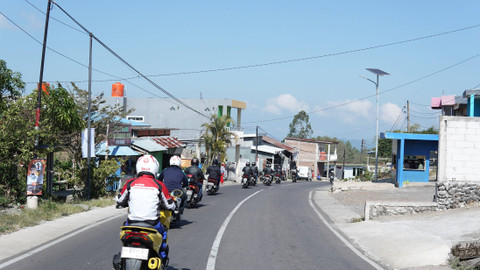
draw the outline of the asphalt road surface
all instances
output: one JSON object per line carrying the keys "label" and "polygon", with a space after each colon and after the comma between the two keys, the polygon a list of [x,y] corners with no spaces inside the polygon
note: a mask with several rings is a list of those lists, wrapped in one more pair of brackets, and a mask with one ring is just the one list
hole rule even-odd
{"label": "asphalt road surface", "polygon": [[[209,196],[205,194],[197,209],[186,209],[181,221],[169,231],[170,259],[170,270],[186,270],[205,269],[209,270],[268,269],[375,269],[351,250],[322,222],[309,202],[309,191],[329,183],[309,182],[300,181],[296,183],[284,182],[267,187],[261,184],[244,190],[238,185],[222,187],[216,195]],[[120,250],[119,229],[125,218],[118,218],[72,237],[5,268],[18,270],[25,269],[112,269],[112,256]]]}

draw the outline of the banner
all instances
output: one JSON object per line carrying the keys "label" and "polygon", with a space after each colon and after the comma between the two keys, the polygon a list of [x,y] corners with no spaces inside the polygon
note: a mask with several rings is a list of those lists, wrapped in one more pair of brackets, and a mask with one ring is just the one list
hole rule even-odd
{"label": "banner", "polygon": [[[82,158],[88,158],[88,128],[83,131],[82,132]],[[96,157],[95,154],[95,140],[94,142],[95,134],[95,129],[93,128],[91,128],[91,138],[90,157]]]}
{"label": "banner", "polygon": [[45,170],[46,159],[33,159],[29,164],[27,178],[27,195],[42,195],[43,181]]}

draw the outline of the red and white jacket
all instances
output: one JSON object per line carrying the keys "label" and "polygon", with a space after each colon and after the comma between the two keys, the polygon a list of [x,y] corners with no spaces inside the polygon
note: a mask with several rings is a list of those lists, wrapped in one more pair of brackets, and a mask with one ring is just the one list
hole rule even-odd
{"label": "red and white jacket", "polygon": [[176,206],[174,202],[172,201],[167,189],[163,183],[148,174],[144,174],[139,177],[128,180],[120,192],[121,196],[117,199],[117,203],[124,207],[129,206],[128,219],[134,221],[151,221],[158,220],[159,216],[159,211],[163,209],[170,210],[174,210]]}

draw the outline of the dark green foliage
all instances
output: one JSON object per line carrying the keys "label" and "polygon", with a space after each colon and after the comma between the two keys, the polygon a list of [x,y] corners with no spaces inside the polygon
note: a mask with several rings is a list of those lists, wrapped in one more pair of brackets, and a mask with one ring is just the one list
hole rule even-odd
{"label": "dark green foliage", "polygon": [[310,123],[308,114],[303,110],[297,114],[289,125],[289,132],[287,136],[288,137],[292,137],[305,139],[309,139],[313,136],[313,131]]}

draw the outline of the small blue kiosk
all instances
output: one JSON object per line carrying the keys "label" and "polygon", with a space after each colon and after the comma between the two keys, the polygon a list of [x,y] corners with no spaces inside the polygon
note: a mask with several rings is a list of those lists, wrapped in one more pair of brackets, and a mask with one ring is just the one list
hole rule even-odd
{"label": "small blue kiosk", "polygon": [[406,183],[411,182],[429,182],[431,178],[436,180],[436,169],[431,168],[430,160],[434,159],[435,161],[438,151],[438,142],[439,136],[435,134],[423,134],[401,133],[381,133],[380,137],[384,139],[392,139],[392,175],[396,186],[401,187]]}

